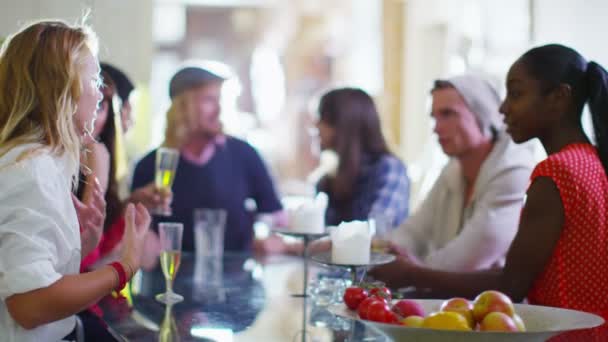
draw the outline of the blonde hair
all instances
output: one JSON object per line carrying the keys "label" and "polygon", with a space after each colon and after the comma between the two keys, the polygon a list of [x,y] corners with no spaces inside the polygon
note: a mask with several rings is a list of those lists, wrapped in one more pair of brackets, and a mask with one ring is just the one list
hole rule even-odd
{"label": "blonde hair", "polygon": [[170,106],[166,114],[166,118],[165,139],[162,146],[178,149],[181,148],[187,138],[188,128],[187,130],[188,121],[186,109],[185,109],[187,100],[188,92],[180,94],[173,98]]}
{"label": "blonde hair", "polygon": [[39,21],[27,26],[7,39],[0,50],[0,83],[4,86],[0,94],[0,157],[18,145],[29,143],[38,143],[50,148],[51,152],[57,155],[67,154],[72,167],[72,177],[77,178],[81,143],[74,124],[73,119],[82,90],[81,73],[85,58],[90,54],[97,55],[98,43],[95,33],[84,24],[71,26],[61,21]]}

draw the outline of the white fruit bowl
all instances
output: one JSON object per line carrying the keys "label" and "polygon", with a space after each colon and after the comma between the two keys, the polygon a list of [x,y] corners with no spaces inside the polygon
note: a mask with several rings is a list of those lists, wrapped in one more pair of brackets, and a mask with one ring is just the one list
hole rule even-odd
{"label": "white fruit bowl", "polygon": [[[492,332],[439,330],[419,328],[410,328],[403,326],[380,323],[360,319],[355,311],[349,310],[343,303],[329,307],[329,311],[336,315],[343,317],[361,321],[378,329],[396,341],[436,342],[441,341],[458,342],[462,341],[471,342],[483,342],[487,341],[506,342],[528,342],[545,341],[551,337],[567,331],[592,328],[603,324],[604,320],[599,316],[579,311],[540,306],[521,304],[515,304],[515,310],[525,323],[527,332]],[[432,312],[438,311],[443,300],[421,300],[415,300],[422,305],[427,315]]]}

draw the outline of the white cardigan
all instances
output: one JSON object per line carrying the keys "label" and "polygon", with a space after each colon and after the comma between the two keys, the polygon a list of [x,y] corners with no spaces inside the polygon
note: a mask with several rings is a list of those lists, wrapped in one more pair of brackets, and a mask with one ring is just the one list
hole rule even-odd
{"label": "white cardigan", "polygon": [[[15,294],[22,293],[49,286],[66,274],[78,274],[81,257],[78,219],[71,199],[70,188],[71,181],[67,158],[53,156],[40,145],[31,144],[16,147],[0,158],[0,342],[59,341],[72,330],[76,319],[72,316],[26,331],[14,321],[7,310],[5,299]],[[24,152],[32,149],[38,150],[22,160],[18,159]]]}
{"label": "white cardigan", "polygon": [[418,256],[427,266],[436,269],[452,271],[466,271],[484,269],[503,264],[505,256],[517,230],[525,193],[535,161],[531,148],[525,145],[516,145],[505,132],[499,134],[497,141],[487,158],[483,163],[475,183],[470,205],[463,210],[464,194],[465,185],[459,162],[454,159],[450,160],[419,209],[402,225],[391,233],[390,240]]}

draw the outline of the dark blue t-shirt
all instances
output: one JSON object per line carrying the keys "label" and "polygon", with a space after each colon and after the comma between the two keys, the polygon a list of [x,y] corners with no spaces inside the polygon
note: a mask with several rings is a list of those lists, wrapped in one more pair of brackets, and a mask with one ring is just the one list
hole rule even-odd
{"label": "dark blue t-shirt", "polygon": [[[255,150],[244,141],[227,136],[226,143],[217,147],[211,159],[202,166],[195,164],[180,156],[179,162],[173,187],[172,217],[153,217],[153,228],[157,229],[157,222],[180,222],[184,223],[183,250],[194,251],[193,220],[194,209],[200,208],[227,209],[227,218],[224,243],[225,250],[236,251],[250,250],[253,239],[253,223],[257,212],[266,213],[277,211],[282,208],[265,165]],[[147,185],[154,180],[156,150],[154,150],[137,163],[133,177],[132,190]],[[258,209],[248,208],[247,201],[253,199]]]}

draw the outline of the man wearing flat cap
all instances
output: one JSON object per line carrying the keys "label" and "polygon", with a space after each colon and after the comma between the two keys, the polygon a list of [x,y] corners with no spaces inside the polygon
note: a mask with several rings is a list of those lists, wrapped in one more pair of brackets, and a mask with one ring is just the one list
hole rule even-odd
{"label": "man wearing flat cap", "polygon": [[[247,251],[252,248],[254,240],[253,222],[257,213],[281,214],[282,208],[270,176],[260,156],[248,143],[223,133],[220,117],[220,101],[222,85],[227,76],[211,69],[208,65],[190,64],[177,71],[170,81],[169,94],[172,102],[167,114],[167,124],[163,146],[175,148],[180,151],[180,158],[172,190],[171,217],[155,217],[155,221],[182,222],[184,226],[183,237],[183,250],[194,251],[193,217],[195,209],[201,208],[224,209],[227,213],[224,242],[224,249],[228,251]],[[144,157],[135,168],[131,189],[144,188],[153,182],[155,167],[155,150]]]}
{"label": "man wearing flat cap", "polygon": [[[432,116],[435,121],[434,129],[442,149],[450,158],[430,192],[420,207],[404,224],[394,231],[389,239],[394,250],[420,265],[445,271],[469,271],[489,268],[503,264],[507,252],[516,234],[525,192],[534,163],[533,153],[528,146],[514,144],[505,130],[499,110],[500,100],[497,91],[484,79],[471,75],[465,75],[443,80],[436,80],[432,91]],[[395,264],[373,270],[372,275],[389,283],[391,271],[399,275],[399,266]]]}

